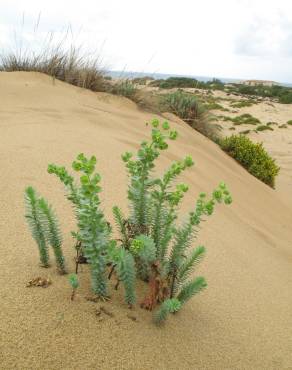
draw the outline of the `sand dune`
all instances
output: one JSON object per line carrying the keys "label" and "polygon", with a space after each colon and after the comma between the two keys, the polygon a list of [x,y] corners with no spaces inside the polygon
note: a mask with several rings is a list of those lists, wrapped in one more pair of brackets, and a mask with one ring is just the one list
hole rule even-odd
{"label": "sand dune", "polygon": [[[105,305],[115,314],[100,322],[94,313],[96,304],[83,299],[89,291],[89,281],[86,266],[81,274],[81,288],[74,303],[69,301],[70,291],[66,276],[59,277],[53,268],[45,270],[38,267],[38,254],[24,221],[23,192],[26,185],[35,186],[55,207],[65,235],[64,248],[70,269],[73,270],[73,243],[69,232],[75,228],[73,213],[64,196],[63,189],[57,180],[45,172],[49,162],[68,165],[80,151],[98,157],[98,168],[103,178],[103,204],[109,219],[112,205],[119,204],[126,212],[126,174],[119,155],[126,150],[135,149],[140,141],[147,136],[146,121],[152,118],[151,114],[139,111],[133,103],[123,98],[90,92],[56,81],[46,76],[32,73],[0,73],[0,160],[1,168],[0,191],[0,219],[1,229],[0,252],[0,369],[131,369],[136,370],[161,369],[292,369],[292,208],[283,201],[283,196],[254,178],[210,141],[179,121],[171,123],[179,132],[180,138],[161,159],[161,169],[174,160],[191,153],[197,165],[182,177],[191,186],[183,208],[190,210],[199,191],[210,191],[222,180],[227,183],[233,195],[234,203],[229,207],[219,206],[213,216],[205,223],[198,242],[207,246],[207,256],[199,271],[208,281],[208,289],[188,303],[180,313],[170,318],[164,328],[156,328],[151,321],[151,315],[137,307],[133,311],[138,321],[131,321],[127,316],[129,311],[123,303],[121,291],[113,295],[112,302]],[[26,281],[38,275],[49,275],[53,282],[49,289],[25,288]]]}
{"label": "sand dune", "polygon": [[[281,170],[276,180],[276,190],[285,202],[292,206],[292,197],[290,196],[292,188],[292,125],[287,125],[287,121],[291,120],[292,114],[292,104],[283,104],[267,101],[263,101],[248,107],[234,109],[225,101],[221,101],[221,104],[225,107],[235,111],[235,114],[229,112],[224,114],[233,117],[241,114],[248,113],[257,118],[261,121],[261,124],[265,124],[268,122],[276,122],[272,127],[274,131],[264,131],[256,133],[254,131],[255,126],[249,125],[244,125],[234,126],[229,122],[219,121],[223,128],[223,134],[228,135],[246,130],[252,130],[248,135],[253,141],[262,142],[269,153],[277,162],[281,169]],[[228,95],[221,91],[216,91],[215,96],[223,99],[230,98],[241,101],[243,98],[233,95]],[[221,110],[216,112],[218,115],[222,114]],[[233,131],[228,130],[231,126],[235,130]],[[282,125],[286,125],[286,127],[281,128]]]}

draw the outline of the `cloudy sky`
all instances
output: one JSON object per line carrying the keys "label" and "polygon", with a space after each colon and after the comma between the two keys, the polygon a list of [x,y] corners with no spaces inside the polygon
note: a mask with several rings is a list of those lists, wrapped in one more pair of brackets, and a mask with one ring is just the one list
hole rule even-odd
{"label": "cloudy sky", "polygon": [[[1,9],[0,16],[0,47],[2,51],[12,47],[21,40],[32,48],[37,48],[51,31],[57,36],[62,36],[70,24],[72,31],[69,36],[78,44],[82,44],[84,49],[101,54],[105,64],[111,69],[144,72],[168,73],[217,77],[266,79],[292,83],[292,0],[182,0],[178,1],[147,0],[37,0],[0,0]],[[40,19],[37,31],[35,27],[40,13]]]}

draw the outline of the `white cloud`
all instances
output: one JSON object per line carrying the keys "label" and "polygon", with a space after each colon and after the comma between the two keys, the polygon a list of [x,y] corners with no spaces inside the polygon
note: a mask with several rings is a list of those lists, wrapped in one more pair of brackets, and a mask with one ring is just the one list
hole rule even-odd
{"label": "white cloud", "polygon": [[[1,0],[0,29],[0,44],[6,46],[9,40],[13,40],[13,31],[24,36],[30,48],[39,45],[48,32],[55,31],[58,36],[71,24],[74,40],[82,44],[85,49],[101,52],[110,68],[143,71],[215,76],[259,78],[292,81],[292,72],[287,66],[291,64],[292,46],[292,5],[290,0],[278,0],[277,3],[260,0],[207,0],[203,1],[193,0],[168,1],[156,0],[141,1],[133,0],[86,0],[78,1],[56,0],[44,1],[28,0],[24,1],[10,0]],[[39,12],[41,12],[40,24],[36,33],[34,31]],[[22,27],[22,14],[24,10],[24,24]]]}

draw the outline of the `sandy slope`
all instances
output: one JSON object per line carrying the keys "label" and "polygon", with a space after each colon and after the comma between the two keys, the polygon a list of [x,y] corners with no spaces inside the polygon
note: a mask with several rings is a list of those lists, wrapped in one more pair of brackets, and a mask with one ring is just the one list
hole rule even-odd
{"label": "sandy slope", "polygon": [[[109,215],[111,206],[118,203],[126,210],[126,175],[119,156],[123,151],[134,149],[147,132],[144,122],[152,116],[141,112],[128,100],[103,94],[96,94],[58,82],[54,84],[50,78],[42,75],[26,73],[0,73],[0,158],[1,170],[0,193],[0,221],[1,229],[0,252],[0,368],[7,369],[230,369],[292,369],[292,293],[292,208],[283,203],[279,194],[251,176],[212,143],[182,123],[172,124],[179,130],[180,138],[163,157],[161,167],[187,154],[193,155],[197,166],[184,176],[184,180],[192,186],[183,209],[191,209],[197,192],[204,190],[211,191],[222,179],[228,184],[234,197],[234,204],[229,207],[220,206],[213,217],[206,222],[198,242],[207,245],[208,255],[198,272],[207,277],[209,288],[187,305],[160,330],[152,325],[150,314],[136,307],[134,312],[138,319],[135,323],[127,317],[128,309],[123,305],[121,291],[106,305],[114,314],[114,318],[106,317],[100,322],[94,313],[96,305],[83,299],[89,290],[87,267],[83,268],[80,291],[75,302],[69,302],[70,290],[65,277],[59,277],[53,268],[46,270],[39,268],[37,250],[23,220],[23,188],[31,183],[55,205],[65,234],[64,248],[71,271],[73,267],[72,239],[69,232],[75,228],[72,211],[63,194],[63,189],[56,179],[46,173],[47,163],[52,162],[69,165],[77,153],[95,154],[99,158],[98,167],[102,174],[104,207]],[[25,288],[25,281],[41,274],[48,274],[54,282],[49,288]]]}
{"label": "sandy slope", "polygon": [[[272,125],[273,131],[264,131],[256,133],[253,130],[257,127],[252,125],[244,125],[234,126],[231,122],[218,121],[224,127],[222,134],[228,135],[246,130],[251,130],[251,134],[246,135],[254,141],[263,142],[264,146],[269,153],[276,161],[281,168],[280,172],[276,180],[276,190],[284,201],[289,203],[292,207],[292,126],[287,124],[285,128],[280,128],[280,126],[285,125],[288,121],[292,119],[292,104],[280,104],[275,102],[265,101],[255,104],[250,107],[239,108],[233,109],[228,101],[219,101],[225,108],[229,108],[231,112],[216,111],[217,115],[224,115],[234,117],[244,113],[248,113],[260,120],[263,125],[269,122],[276,122]],[[228,95],[221,91],[216,91],[214,96],[229,99],[242,100],[242,98],[234,95]],[[233,126],[235,132],[228,129]],[[236,112],[235,115],[232,111]]]}

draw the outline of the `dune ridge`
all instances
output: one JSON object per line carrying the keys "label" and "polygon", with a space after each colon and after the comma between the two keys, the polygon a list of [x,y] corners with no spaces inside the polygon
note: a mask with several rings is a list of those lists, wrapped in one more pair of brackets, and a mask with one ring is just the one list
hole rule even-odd
{"label": "dune ridge", "polygon": [[[283,196],[254,178],[210,141],[179,120],[171,121],[172,126],[178,130],[179,138],[162,157],[158,169],[163,169],[173,160],[189,154],[194,157],[195,167],[184,174],[181,179],[190,185],[190,190],[184,202],[183,211],[191,210],[199,191],[211,191],[221,181],[226,181],[235,202],[229,207],[219,206],[213,216],[205,222],[197,243],[206,245],[207,255],[198,272],[206,277],[209,286],[206,291],[196,297],[160,329],[153,326],[149,313],[137,307],[131,313],[137,317],[137,322],[128,318],[128,310],[123,303],[121,291],[113,295],[112,302],[105,305],[115,314],[99,322],[94,312],[97,305],[84,299],[90,290],[86,265],[81,273],[81,286],[74,302],[70,302],[70,289],[66,276],[57,276],[54,266],[47,271],[38,267],[37,249],[24,222],[23,190],[31,184],[54,205],[64,233],[64,252],[68,262],[69,270],[73,271],[74,259],[73,242],[69,232],[75,228],[73,212],[65,198],[62,186],[46,172],[47,164],[52,162],[68,166],[78,153],[93,154],[98,158],[98,170],[102,176],[102,200],[106,214],[111,221],[111,207],[117,203],[127,212],[126,187],[127,177],[120,156],[124,151],[135,149],[148,132],[145,122],[153,118],[152,114],[143,112],[127,99],[103,93],[95,93],[60,82],[38,73],[12,72],[0,72],[0,158],[1,170],[0,193],[0,222],[1,226],[0,257],[1,302],[0,307],[0,368],[9,369],[215,369],[292,369],[292,312],[292,248],[292,207],[283,201]],[[27,280],[40,275],[48,275],[52,280],[52,285],[46,289],[24,287]]]}

